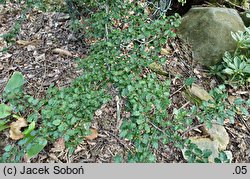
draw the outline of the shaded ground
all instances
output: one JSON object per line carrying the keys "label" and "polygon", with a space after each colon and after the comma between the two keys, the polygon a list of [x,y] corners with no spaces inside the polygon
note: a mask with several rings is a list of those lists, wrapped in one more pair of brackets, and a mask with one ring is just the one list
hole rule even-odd
{"label": "shaded ground", "polygon": [[[39,98],[44,97],[47,87],[52,83],[61,88],[69,85],[72,80],[84,72],[77,68],[76,57],[82,58],[85,56],[88,49],[81,38],[81,34],[74,34],[70,29],[70,23],[68,14],[52,13],[43,13],[35,10],[27,14],[27,19],[22,23],[21,32],[17,35],[16,44],[12,45],[8,51],[8,53],[0,52],[0,92],[1,94],[8,80],[14,71],[20,71],[24,75],[26,80],[25,89],[27,93]],[[115,154],[125,155],[126,151],[130,150],[133,146],[130,142],[119,137],[119,130],[122,120],[129,118],[130,114],[124,110],[124,99],[118,99],[117,90],[110,85],[110,89],[113,99],[96,111],[92,125],[98,132],[98,137],[91,141],[84,140],[76,149],[75,153],[71,156],[67,156],[68,152],[64,147],[60,140],[53,144],[48,145],[38,156],[30,161],[23,161],[26,162],[108,162],[113,162]],[[170,42],[167,47],[171,52],[168,57],[168,63],[165,68],[171,74],[171,96],[172,103],[168,110],[171,115],[174,108],[185,108],[191,105],[182,95],[184,78],[195,77],[198,84],[202,86],[208,91],[219,84],[216,78],[209,76],[207,71],[193,62],[189,47],[178,39]],[[250,135],[246,125],[239,119],[235,125],[226,125],[226,129],[230,136],[230,143],[227,149],[233,152],[233,162],[250,162]],[[0,35],[8,32],[20,15],[19,6],[11,4],[8,8],[4,8],[0,14]],[[159,144],[159,149],[154,151],[157,157],[157,162],[185,162],[180,151],[170,145],[167,146]],[[227,89],[231,96],[240,96],[246,99],[249,99],[249,86],[239,89]],[[3,147],[6,143],[11,142],[7,132],[0,134],[0,147]],[[121,110],[121,120],[117,120],[117,110],[118,106]],[[0,39],[0,49],[6,46],[6,42]],[[197,135],[192,130],[188,135]],[[250,119],[245,123],[249,125]],[[145,73],[150,70],[145,68]]]}

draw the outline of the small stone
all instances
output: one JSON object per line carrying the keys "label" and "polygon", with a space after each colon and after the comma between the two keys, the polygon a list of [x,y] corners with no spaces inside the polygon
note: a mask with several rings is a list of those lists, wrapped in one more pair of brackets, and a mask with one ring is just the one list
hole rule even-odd
{"label": "small stone", "polygon": [[27,48],[27,51],[33,51],[36,47],[33,45],[29,45],[25,48]]}
{"label": "small stone", "polygon": [[214,140],[218,141],[219,147],[218,149],[221,151],[226,150],[227,146],[229,143],[229,136],[225,128],[222,126],[218,124],[212,124],[212,126],[209,130],[207,127],[207,131],[211,138]]}
{"label": "small stone", "polygon": [[102,112],[103,111],[99,109],[95,111],[95,115],[98,117],[99,116],[101,116]]}
{"label": "small stone", "polygon": [[201,105],[201,101],[206,101],[211,100],[213,99],[211,95],[208,92],[198,85],[193,83],[190,89],[189,87],[183,94],[189,101],[195,104]]}
{"label": "small stone", "polygon": [[41,61],[45,60],[45,54],[41,54],[41,55],[35,57],[36,62],[37,61]]}

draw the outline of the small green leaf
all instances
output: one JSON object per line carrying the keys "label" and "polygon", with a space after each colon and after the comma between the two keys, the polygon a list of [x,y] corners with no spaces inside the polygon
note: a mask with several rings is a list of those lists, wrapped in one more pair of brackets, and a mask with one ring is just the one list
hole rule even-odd
{"label": "small green leaf", "polygon": [[228,160],[227,156],[225,152],[221,152],[220,151],[219,156],[222,162],[223,161],[227,161]]}
{"label": "small green leaf", "polygon": [[144,126],[144,128],[147,134],[148,133],[150,132],[150,126],[146,123]]}
{"label": "small green leaf", "polygon": [[234,59],[234,65],[236,69],[239,69],[241,61],[239,58],[239,57],[236,56]]}
{"label": "small green leaf", "polygon": [[127,135],[128,134],[128,130],[124,129],[120,132],[120,137],[125,138]]}
{"label": "small green leaf", "polygon": [[10,127],[7,125],[1,125],[0,123],[0,132],[8,128]]}
{"label": "small green leaf", "polygon": [[7,152],[9,152],[12,148],[12,146],[10,145],[8,145],[3,149]]}
{"label": "small green leaf", "polygon": [[250,108],[250,100],[249,98],[246,102],[246,103]]}
{"label": "small green leaf", "polygon": [[0,104],[0,119],[2,119],[8,117],[10,115],[11,115],[12,108],[9,106],[4,104]]}
{"label": "small green leaf", "polygon": [[188,86],[192,86],[192,84],[197,80],[195,78],[191,77],[192,78],[187,78],[184,82],[185,85]]}
{"label": "small green leaf", "polygon": [[115,155],[115,157],[113,159],[115,163],[122,163],[123,162],[123,158],[119,155]]}
{"label": "small green leaf", "polygon": [[238,98],[234,100],[234,104],[237,105],[242,105],[244,102],[244,100],[240,98]]}
{"label": "small green leaf", "polygon": [[56,119],[58,120],[55,120],[51,123],[56,126],[60,125],[61,121],[62,120]]}
{"label": "small green leaf", "polygon": [[222,163],[220,159],[219,158],[215,158],[214,161],[216,163]]}
{"label": "small green leaf", "polygon": [[224,69],[223,72],[227,74],[232,75],[234,74],[234,71],[232,69],[228,68]]}
{"label": "small green leaf", "polygon": [[35,128],[35,123],[33,120],[33,122],[29,124],[28,129],[27,129],[24,131],[23,132],[24,135],[27,135],[31,133]]}
{"label": "small green leaf", "polygon": [[140,112],[138,111],[134,111],[132,114],[132,116],[140,116]]}
{"label": "small green leaf", "polygon": [[186,150],[185,152],[185,156],[189,157],[189,156],[193,155],[192,154],[191,150]]}
{"label": "small green leaf", "polygon": [[152,154],[151,153],[148,157],[149,162],[152,162],[150,163],[155,162],[156,159],[154,155]]}
{"label": "small green leaf", "polygon": [[138,125],[139,123],[139,125],[145,122],[145,119],[141,118],[138,118],[136,121]]}
{"label": "small green leaf", "polygon": [[4,90],[4,94],[5,93],[15,92],[16,90],[20,90],[22,87],[24,83],[24,78],[22,74],[23,73],[18,72],[14,72],[7,84]]}
{"label": "small green leaf", "polygon": [[202,154],[202,150],[198,148],[195,148],[194,151],[195,154],[199,156],[203,155]]}
{"label": "small green leaf", "polygon": [[157,141],[153,141],[152,144],[153,148],[158,149],[159,146]]}
{"label": "small green leaf", "polygon": [[208,158],[212,153],[212,151],[208,149],[207,148],[204,152],[203,150],[203,154],[204,158]]}
{"label": "small green leaf", "polygon": [[132,92],[134,89],[134,87],[130,85],[127,86],[128,92]]}
{"label": "small green leaf", "polygon": [[250,75],[250,63],[248,66],[247,64],[243,70],[244,73],[249,73]]}
{"label": "small green leaf", "polygon": [[46,139],[38,138],[34,141],[36,142],[33,144],[32,145],[27,151],[27,154],[29,158],[31,158],[35,156],[42,150],[43,150],[43,148],[47,145],[47,141]]}
{"label": "small green leaf", "polygon": [[212,127],[212,122],[210,121],[205,121],[205,124],[207,128],[211,129]]}

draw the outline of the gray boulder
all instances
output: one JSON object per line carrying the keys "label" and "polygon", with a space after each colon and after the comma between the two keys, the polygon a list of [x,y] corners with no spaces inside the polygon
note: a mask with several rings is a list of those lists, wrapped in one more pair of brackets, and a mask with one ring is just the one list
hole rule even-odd
{"label": "gray boulder", "polygon": [[231,36],[231,32],[244,31],[245,27],[243,22],[236,10],[227,8],[209,7],[196,7],[190,9],[185,15],[182,19],[182,23],[181,24],[178,31],[178,35],[183,39],[187,41],[192,46],[192,50],[195,60],[203,65],[207,66],[211,66],[221,62],[223,56],[226,51],[233,52],[236,47],[236,43]]}

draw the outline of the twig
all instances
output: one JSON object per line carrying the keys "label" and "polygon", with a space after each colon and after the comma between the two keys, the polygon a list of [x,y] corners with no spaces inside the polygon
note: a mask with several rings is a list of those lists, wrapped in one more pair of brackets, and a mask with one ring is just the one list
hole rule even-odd
{"label": "twig", "polygon": [[122,122],[121,121],[121,116],[120,112],[121,114],[120,105],[120,101],[119,96],[116,96],[115,98],[116,102],[117,112],[117,123],[116,127],[118,131],[120,127]]}
{"label": "twig", "polygon": [[158,130],[162,132],[164,135],[165,133],[165,131],[164,131],[158,127],[153,123],[150,121],[148,121],[150,124]]}
{"label": "twig", "polygon": [[64,163],[59,159],[58,158],[55,154],[49,154],[49,157],[53,159],[54,160],[59,163]]}
{"label": "twig", "polygon": [[240,118],[238,118],[241,123],[243,123],[243,124],[246,128],[247,129],[247,133],[250,134],[250,128],[248,124],[246,122],[244,118],[243,120],[241,116],[238,117]]}
{"label": "twig", "polygon": [[182,90],[185,86],[186,85],[181,86],[180,88],[170,95],[170,99],[171,98],[177,93]]}
{"label": "twig", "polygon": [[189,101],[185,103],[185,104],[180,107],[180,109],[184,108],[189,104],[191,103]]}
{"label": "twig", "polygon": [[[109,24],[105,23],[105,28],[106,40],[108,41],[109,40],[108,35],[109,35],[108,30],[108,25]],[[109,11],[109,7],[107,2],[105,7],[106,15],[108,15]]]}
{"label": "twig", "polygon": [[142,41],[139,39],[134,39],[135,41],[141,44],[146,44],[146,45],[152,42],[156,39],[156,36],[154,36],[151,40],[147,41],[146,42],[143,38],[144,41]]}
{"label": "twig", "polygon": [[182,137],[189,132],[200,127],[204,127],[206,125],[204,124],[200,124],[198,125],[197,125],[193,127],[190,128],[184,132],[183,133],[181,136]]}
{"label": "twig", "polygon": [[125,144],[120,140],[122,139],[120,139],[114,134],[112,132],[106,131],[107,133],[111,135],[118,141],[120,142],[118,143],[120,143],[128,150],[132,153],[134,152],[132,151],[131,150],[126,144]]}
{"label": "twig", "polygon": [[236,4],[228,0],[226,0],[225,3],[227,3],[232,6],[233,6],[242,10],[247,10],[241,6],[239,6]]}

